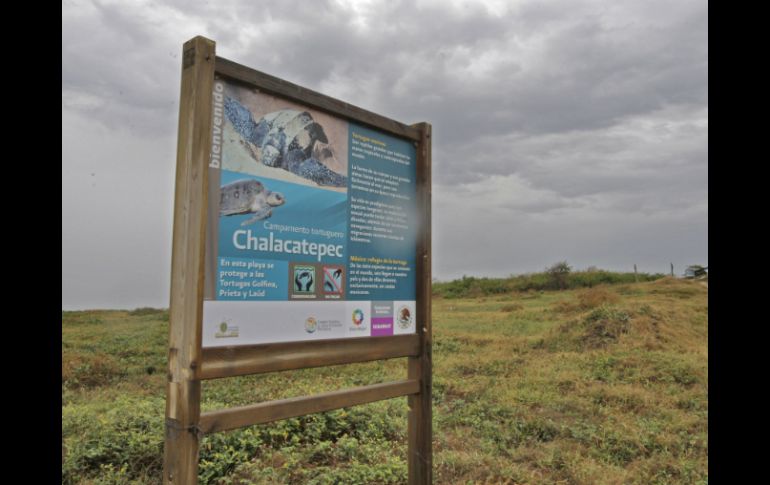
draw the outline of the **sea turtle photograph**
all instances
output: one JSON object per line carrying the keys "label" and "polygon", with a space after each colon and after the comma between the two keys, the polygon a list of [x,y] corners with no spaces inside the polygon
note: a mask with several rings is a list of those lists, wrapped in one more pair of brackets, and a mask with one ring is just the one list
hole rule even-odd
{"label": "sea turtle photograph", "polygon": [[247,150],[254,163],[287,171],[317,186],[324,187],[347,188],[347,177],[329,167],[339,168],[344,165],[337,159],[324,127],[307,111],[287,108],[269,112],[257,118],[245,104],[230,96],[226,96],[224,104],[225,116],[241,139],[241,143]]}
{"label": "sea turtle photograph", "polygon": [[220,216],[229,216],[251,214],[254,216],[244,221],[241,225],[245,226],[270,217],[274,208],[283,205],[286,201],[282,193],[268,191],[260,181],[252,179],[241,179],[225,185],[220,188]]}

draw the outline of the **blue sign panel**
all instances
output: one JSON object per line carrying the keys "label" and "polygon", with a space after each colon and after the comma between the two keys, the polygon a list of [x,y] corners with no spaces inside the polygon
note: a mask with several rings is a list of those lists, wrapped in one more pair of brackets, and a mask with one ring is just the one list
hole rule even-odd
{"label": "blue sign panel", "polygon": [[204,347],[318,339],[389,335],[415,332],[417,221],[416,192],[416,151],[413,143],[297,104],[218,79],[214,84],[212,151],[209,167],[209,212],[203,338]]}

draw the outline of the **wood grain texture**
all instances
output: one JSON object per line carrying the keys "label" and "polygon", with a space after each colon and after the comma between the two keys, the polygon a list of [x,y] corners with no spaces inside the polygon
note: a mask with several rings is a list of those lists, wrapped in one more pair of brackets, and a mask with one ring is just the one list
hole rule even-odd
{"label": "wood grain texture", "polygon": [[369,361],[419,355],[419,337],[415,334],[386,337],[375,337],[348,339],[337,339],[230,347],[204,348],[202,352],[202,361],[197,377],[202,380],[271,372]]}
{"label": "wood grain texture", "polygon": [[415,380],[402,380],[393,382],[378,384],[314,395],[273,401],[211,412],[203,413],[200,420],[200,428],[203,433],[210,433],[217,432],[294,417],[337,409],[416,393],[420,390],[419,382]]}
{"label": "wood grain texture", "polygon": [[431,312],[431,154],[431,125],[427,123],[412,125],[421,132],[421,138],[417,146],[417,188],[420,226],[419,231],[416,272],[417,290],[416,322],[420,339],[420,355],[408,358],[408,378],[420,381],[420,393],[409,396],[408,439],[409,446],[408,467],[409,485],[432,484],[432,335]]}
{"label": "wood grain texture", "polygon": [[198,434],[196,430],[200,412],[200,382],[193,376],[200,360],[204,243],[207,195],[207,169],[211,144],[212,87],[214,76],[215,42],[201,37],[195,37],[184,44],[179,117],[171,276],[168,370],[163,484],[189,484],[197,482],[198,468]]}
{"label": "wood grain texture", "polygon": [[260,90],[292,100],[346,119],[360,123],[376,129],[382,130],[394,135],[416,141],[420,141],[421,133],[414,125],[410,126],[314,91],[310,90],[289,82],[220,57],[216,57],[216,70],[218,74],[253,86]]}

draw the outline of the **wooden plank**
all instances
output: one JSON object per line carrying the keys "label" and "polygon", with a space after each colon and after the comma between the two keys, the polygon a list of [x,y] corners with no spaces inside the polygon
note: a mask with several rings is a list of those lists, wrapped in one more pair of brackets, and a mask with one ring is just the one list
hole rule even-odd
{"label": "wooden plank", "polygon": [[299,102],[340,117],[382,130],[394,135],[416,141],[420,140],[421,132],[416,128],[369,111],[289,82],[220,57],[216,57],[216,73],[252,85],[263,91]]}
{"label": "wooden plank", "polygon": [[361,362],[419,355],[419,337],[415,334],[387,337],[376,337],[324,340],[243,346],[204,348],[200,370],[196,377],[202,380],[296,369]]}
{"label": "wooden plank", "polygon": [[168,372],[163,484],[188,484],[197,482],[198,470],[198,434],[196,428],[200,413],[200,383],[194,376],[200,356],[203,279],[204,241],[207,195],[207,169],[211,145],[212,88],[214,77],[215,42],[199,36],[187,41],[183,47],[177,156],[171,277]]}
{"label": "wooden plank", "polygon": [[203,433],[213,433],[257,424],[261,424],[283,419],[332,410],[411,394],[419,392],[419,382],[415,380],[402,380],[325,393],[313,396],[306,396],[280,400],[205,413],[201,414],[200,428]]}
{"label": "wooden plank", "polygon": [[419,230],[416,272],[417,289],[416,293],[417,303],[416,313],[420,346],[420,356],[408,358],[408,379],[421,381],[420,393],[409,396],[408,435],[408,473],[410,485],[425,484],[432,484],[432,336],[431,313],[431,143],[431,125],[427,123],[420,123],[412,126],[420,130],[422,135],[418,144],[417,157],[417,189],[421,226]]}

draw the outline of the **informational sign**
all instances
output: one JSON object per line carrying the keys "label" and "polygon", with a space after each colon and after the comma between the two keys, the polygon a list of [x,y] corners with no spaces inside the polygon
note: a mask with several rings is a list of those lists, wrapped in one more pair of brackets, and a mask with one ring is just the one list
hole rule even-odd
{"label": "informational sign", "polygon": [[323,339],[386,336],[415,333],[416,309],[416,262],[418,226],[415,143],[219,77],[213,82],[213,113],[208,181],[208,211],[205,258],[202,347],[217,347]]}
{"label": "informational sign", "polygon": [[[431,175],[432,126],[426,122],[408,125],[217,56],[215,42],[198,35],[183,45],[174,211],[163,476],[164,485],[197,483],[200,440],[203,435],[405,396],[408,403],[408,484],[432,484]],[[201,412],[201,382],[207,380],[406,357],[405,378],[317,394]]]}

